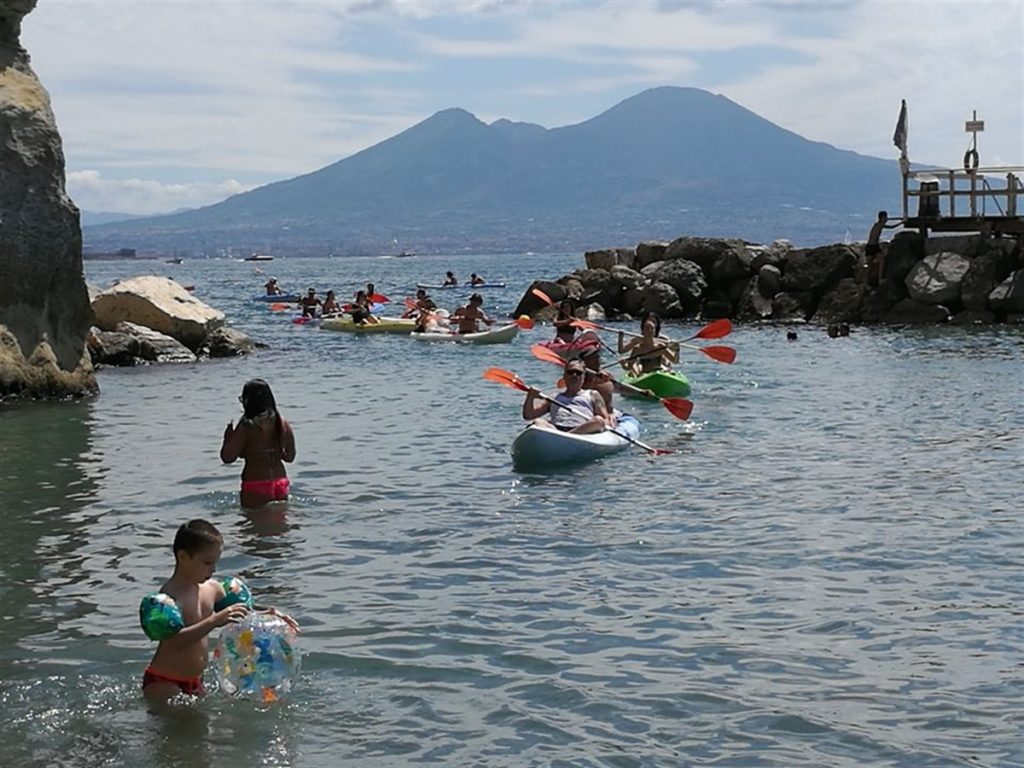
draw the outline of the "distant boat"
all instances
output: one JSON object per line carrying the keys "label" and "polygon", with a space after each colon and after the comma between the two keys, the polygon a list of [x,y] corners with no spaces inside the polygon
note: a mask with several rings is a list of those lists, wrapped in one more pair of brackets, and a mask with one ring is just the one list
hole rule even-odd
{"label": "distant boat", "polygon": [[169,259],[164,263],[171,264],[182,264],[184,259],[180,258],[172,258],[174,259]]}
{"label": "distant boat", "polygon": [[412,252],[403,251],[395,255],[395,258],[410,258],[415,256],[416,254]]}
{"label": "distant boat", "polygon": [[271,261],[274,257],[270,255],[264,254],[254,254],[245,258],[244,261]]}

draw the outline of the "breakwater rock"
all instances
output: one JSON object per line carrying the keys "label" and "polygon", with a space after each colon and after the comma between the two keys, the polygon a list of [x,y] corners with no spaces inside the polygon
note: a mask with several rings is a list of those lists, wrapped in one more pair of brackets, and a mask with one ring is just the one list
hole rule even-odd
{"label": "breakwater rock", "polygon": [[117,282],[106,290],[94,292],[91,304],[96,320],[88,339],[88,348],[95,365],[130,366],[151,363],[190,363],[204,357],[225,357],[243,355],[254,350],[258,345],[241,332],[224,326],[225,314],[200,301],[173,279],[155,276],[141,276]]}
{"label": "breakwater rock", "polygon": [[[556,302],[569,297],[578,306],[577,315],[593,320],[636,316],[651,310],[666,318],[702,317],[708,319],[726,317],[741,321],[856,323],[1021,322],[1024,318],[1024,267],[1019,240],[976,236],[926,238],[909,229],[882,246],[885,273],[878,285],[868,285],[866,253],[863,244],[834,244],[801,250],[782,240],[765,246],[740,240],[682,237],[670,242],[642,242],[633,248],[610,248],[585,253],[585,267],[555,280],[543,280],[533,283]],[[545,317],[554,311],[528,289],[514,313]]]}
{"label": "breakwater rock", "polygon": [[86,341],[92,319],[82,267],[79,212],[65,191],[65,167],[62,145],[48,95],[30,67],[28,54],[20,44],[21,21],[35,6],[35,0],[5,0],[0,3],[0,277],[0,397],[59,398],[88,395],[98,391]]}

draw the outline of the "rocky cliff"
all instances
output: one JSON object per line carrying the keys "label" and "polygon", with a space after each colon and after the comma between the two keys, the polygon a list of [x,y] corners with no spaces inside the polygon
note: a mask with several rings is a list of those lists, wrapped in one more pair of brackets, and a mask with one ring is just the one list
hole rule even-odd
{"label": "rocky cliff", "polygon": [[28,55],[19,42],[22,19],[36,6],[36,0],[0,0],[0,397],[68,397],[94,393],[97,387],[86,345],[92,315],[82,269],[79,212],[66,193],[63,149],[48,95],[30,67]]}

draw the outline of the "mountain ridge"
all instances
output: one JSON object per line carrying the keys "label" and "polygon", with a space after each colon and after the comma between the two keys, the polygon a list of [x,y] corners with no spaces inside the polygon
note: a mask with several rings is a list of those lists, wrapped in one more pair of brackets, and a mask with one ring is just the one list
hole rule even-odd
{"label": "mountain ridge", "polygon": [[246,248],[275,251],[352,253],[384,251],[396,240],[419,252],[464,249],[503,251],[585,249],[681,235],[734,236],[763,242],[781,237],[804,242],[840,239],[845,231],[868,227],[878,209],[896,205],[899,179],[896,163],[809,141],[722,96],[698,89],[666,86],[645,90],[578,124],[552,128],[500,118],[488,124],[460,107],[445,109],[375,145],[309,173],[242,193],[219,203],[180,214],[133,220],[86,228],[88,244],[159,250]]}

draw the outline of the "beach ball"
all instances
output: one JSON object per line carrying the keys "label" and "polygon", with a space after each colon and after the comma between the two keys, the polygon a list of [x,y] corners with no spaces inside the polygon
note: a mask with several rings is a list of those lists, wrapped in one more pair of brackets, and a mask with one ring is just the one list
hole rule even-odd
{"label": "beach ball", "polygon": [[290,691],[299,674],[301,658],[295,630],[281,618],[268,613],[250,612],[241,622],[224,627],[214,651],[214,669],[220,690],[229,695],[269,703],[277,700]]}

